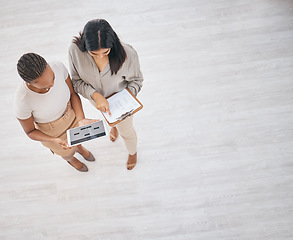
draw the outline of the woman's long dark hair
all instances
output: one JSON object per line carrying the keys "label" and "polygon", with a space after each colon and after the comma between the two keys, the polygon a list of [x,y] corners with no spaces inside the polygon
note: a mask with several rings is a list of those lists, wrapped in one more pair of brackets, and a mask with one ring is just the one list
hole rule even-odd
{"label": "woman's long dark hair", "polygon": [[103,19],[95,19],[88,22],[85,26],[82,33],[79,33],[80,37],[74,37],[73,43],[75,43],[82,52],[99,50],[102,48],[111,48],[109,55],[108,54],[110,64],[111,74],[117,74],[118,70],[120,69],[126,58],[126,53],[117,35],[107,21]]}

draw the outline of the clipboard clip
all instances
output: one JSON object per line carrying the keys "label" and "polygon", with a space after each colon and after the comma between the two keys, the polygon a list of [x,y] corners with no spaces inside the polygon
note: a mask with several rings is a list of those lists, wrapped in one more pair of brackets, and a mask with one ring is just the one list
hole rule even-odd
{"label": "clipboard clip", "polygon": [[132,115],[132,114],[134,110],[134,109],[131,110],[121,115],[120,117],[116,118],[117,120],[121,121]]}

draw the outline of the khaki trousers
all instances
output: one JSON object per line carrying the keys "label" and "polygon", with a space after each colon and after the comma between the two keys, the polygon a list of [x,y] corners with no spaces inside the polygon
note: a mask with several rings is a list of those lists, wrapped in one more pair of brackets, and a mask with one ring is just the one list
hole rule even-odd
{"label": "khaki trousers", "polygon": [[[35,123],[36,128],[46,134],[52,137],[60,138],[67,141],[67,136],[66,132],[68,128],[69,129],[79,126],[75,116],[74,110],[72,109],[70,101],[69,102],[65,111],[63,115],[58,119],[52,122],[46,123]],[[60,156],[70,156],[74,154],[75,152],[75,147],[74,147],[70,149],[63,149],[59,144],[55,144],[51,142],[42,142],[43,145],[48,148],[54,153]]]}
{"label": "khaki trousers", "polygon": [[131,117],[128,117],[124,120],[116,125],[117,128],[120,135],[123,139],[125,143],[127,149],[130,155],[134,155],[137,151],[137,135],[133,125],[133,116],[129,116]]}

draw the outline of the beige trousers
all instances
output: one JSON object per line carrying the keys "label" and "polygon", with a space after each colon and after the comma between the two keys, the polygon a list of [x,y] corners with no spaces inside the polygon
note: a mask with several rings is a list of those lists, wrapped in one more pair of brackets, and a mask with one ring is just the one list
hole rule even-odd
{"label": "beige trousers", "polygon": [[[36,128],[46,134],[52,137],[57,137],[67,141],[67,135],[66,133],[67,129],[70,129],[78,126],[78,123],[76,119],[74,111],[72,108],[70,101],[69,102],[65,111],[63,115],[58,119],[52,122],[46,123],[35,123]],[[42,142],[43,145],[48,148],[54,153],[60,156],[70,156],[74,154],[75,152],[75,147],[74,147],[70,149],[63,149],[59,144],[55,144],[51,142]]]}
{"label": "beige trousers", "polygon": [[121,122],[116,125],[117,128],[120,135],[123,139],[125,143],[127,149],[130,155],[134,155],[137,151],[137,135],[133,125],[133,116],[130,116]]}

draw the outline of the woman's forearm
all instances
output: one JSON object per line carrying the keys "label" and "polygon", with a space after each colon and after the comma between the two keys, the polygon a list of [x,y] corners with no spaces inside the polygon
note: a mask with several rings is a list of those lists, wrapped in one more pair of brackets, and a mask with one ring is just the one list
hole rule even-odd
{"label": "woman's forearm", "polygon": [[33,140],[37,141],[52,142],[56,139],[44,133],[37,129],[35,129],[31,131],[32,132],[27,133],[27,136]]}
{"label": "woman's forearm", "polygon": [[79,121],[85,118],[85,115],[82,107],[82,103],[80,97],[79,98],[78,94],[74,93],[72,94],[71,95],[71,100],[70,98],[72,106],[72,107],[75,113],[77,121]]}

